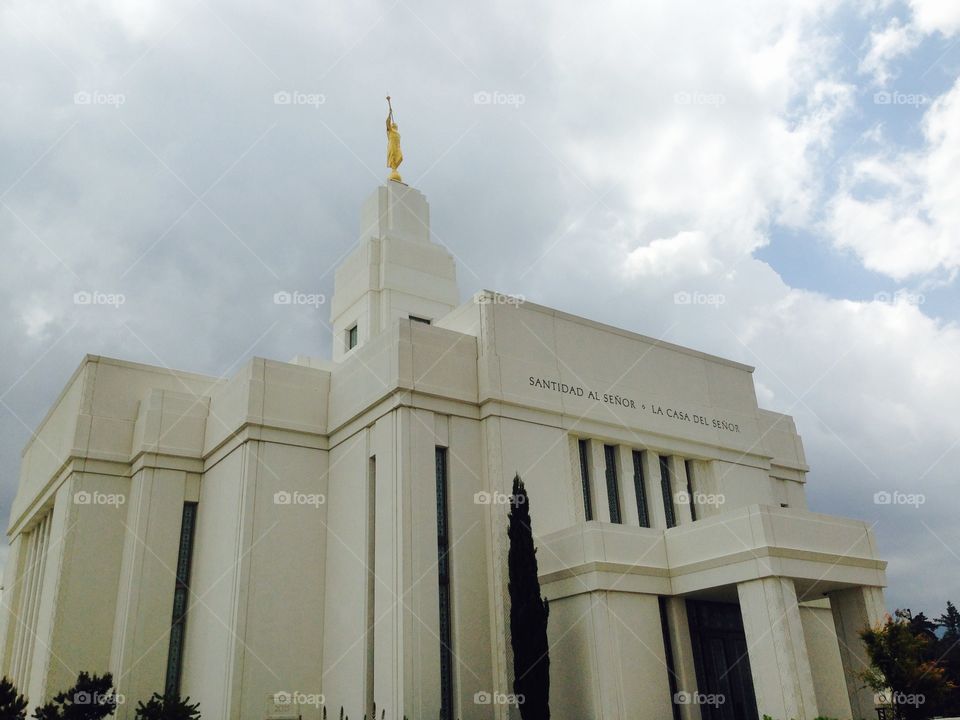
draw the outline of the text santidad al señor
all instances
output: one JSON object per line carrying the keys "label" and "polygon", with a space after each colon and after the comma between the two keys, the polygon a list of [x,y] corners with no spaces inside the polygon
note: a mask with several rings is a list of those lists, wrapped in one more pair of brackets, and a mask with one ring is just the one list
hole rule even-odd
{"label": "text santidad al se\u00f1or", "polygon": [[739,424],[718,418],[710,418],[677,408],[665,407],[652,402],[649,407],[644,403],[637,404],[637,401],[629,397],[612,393],[602,393],[579,386],[533,376],[529,376],[529,386],[537,388],[594,400],[600,402],[621,407],[644,410],[648,410],[651,414],[665,417],[674,420],[681,421],[737,433],[741,432]]}

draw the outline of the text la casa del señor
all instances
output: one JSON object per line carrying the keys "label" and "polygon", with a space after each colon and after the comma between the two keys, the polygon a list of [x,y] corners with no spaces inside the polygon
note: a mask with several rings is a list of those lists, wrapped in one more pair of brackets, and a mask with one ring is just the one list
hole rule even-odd
{"label": "text la casa del se\u00f1or", "polygon": [[[613,393],[600,393],[594,390],[578,385],[564,383],[553,380],[529,376],[529,385],[532,387],[585,398],[624,408],[638,409],[637,401],[629,397]],[[739,424],[722,419],[712,418],[671,407],[665,407],[656,403],[650,403],[649,412],[654,415],[661,416],[678,421],[691,423],[737,433],[741,432]],[[638,408],[643,411],[648,409],[646,404],[641,403]]]}

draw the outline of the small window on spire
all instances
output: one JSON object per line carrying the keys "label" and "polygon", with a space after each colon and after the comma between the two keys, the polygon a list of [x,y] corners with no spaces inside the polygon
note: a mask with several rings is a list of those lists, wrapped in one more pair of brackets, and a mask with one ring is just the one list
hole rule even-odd
{"label": "small window on spire", "polygon": [[358,343],[358,326],[359,325],[355,324],[346,331],[346,341],[347,349],[349,350],[355,347]]}

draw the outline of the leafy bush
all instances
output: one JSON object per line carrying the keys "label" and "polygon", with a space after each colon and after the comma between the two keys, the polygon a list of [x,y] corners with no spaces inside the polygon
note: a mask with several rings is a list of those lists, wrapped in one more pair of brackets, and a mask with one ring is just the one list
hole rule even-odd
{"label": "leafy bush", "polygon": [[145,705],[142,701],[138,704],[135,716],[136,720],[198,720],[201,716],[199,710],[199,703],[191,705],[188,698],[182,699],[177,695],[169,695],[165,696],[155,693]]}
{"label": "leafy bush", "polygon": [[0,681],[0,720],[25,720],[27,702],[25,698],[17,692],[16,688],[11,681],[4,677]]}
{"label": "leafy bush", "polygon": [[885,622],[873,628],[866,628],[861,633],[871,664],[869,669],[860,674],[866,685],[876,692],[890,695],[894,718],[908,720],[928,717],[936,711],[939,705],[956,687],[945,677],[945,670],[937,660],[928,659],[928,649],[935,638],[932,633],[919,632],[914,623],[899,613],[897,618],[887,617]]}
{"label": "leafy bush", "polygon": [[33,716],[37,720],[100,720],[113,714],[117,704],[112,684],[112,675],[108,673],[102,676],[81,672],[75,685],[71,688],[56,695],[52,701],[36,709]]}

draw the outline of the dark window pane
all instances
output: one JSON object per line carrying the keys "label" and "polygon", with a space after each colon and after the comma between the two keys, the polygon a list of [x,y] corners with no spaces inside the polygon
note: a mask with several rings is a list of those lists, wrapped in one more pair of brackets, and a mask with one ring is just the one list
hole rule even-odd
{"label": "dark window pane", "polygon": [[685,463],[686,478],[687,480],[686,485],[692,521],[696,521],[697,517],[694,490],[693,492],[693,463],[688,460]]}
{"label": "dark window pane", "polygon": [[641,451],[634,450],[632,454],[633,459],[634,479],[638,513],[640,526],[645,527],[650,527],[649,513],[643,475],[642,456]]}
{"label": "dark window pane", "polygon": [[671,485],[671,476],[669,466],[668,457],[661,455],[659,458],[659,463],[661,479],[661,487],[666,518],[667,527],[675,527],[676,521],[672,494]]}
{"label": "dark window pane", "polygon": [[449,559],[448,512],[447,489],[448,485],[447,470],[447,452],[446,448],[436,447],[436,497],[438,540],[439,617],[440,651],[440,671],[441,697],[440,720],[452,720],[453,692],[453,662],[451,604]]}
{"label": "dark window pane", "polygon": [[604,445],[606,483],[610,517],[611,523],[622,523],[621,518],[618,485],[618,477],[616,457],[616,447],[611,445]]}
{"label": "dark window pane", "polygon": [[590,486],[590,482],[588,460],[589,445],[587,440],[582,439],[578,441],[580,465],[582,487],[585,517],[587,521],[593,520],[593,515]]}
{"label": "dark window pane", "polygon": [[181,529],[176,572],[173,608],[165,685],[165,692],[169,694],[179,694],[180,682],[182,669],[186,619],[189,596],[189,583],[197,508],[197,503],[184,503],[182,515]]}

